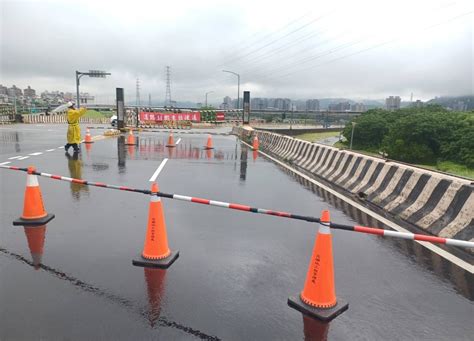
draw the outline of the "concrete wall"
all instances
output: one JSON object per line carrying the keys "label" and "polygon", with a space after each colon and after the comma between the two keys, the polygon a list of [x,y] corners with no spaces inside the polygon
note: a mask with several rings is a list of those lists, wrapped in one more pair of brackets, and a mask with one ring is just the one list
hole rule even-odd
{"label": "concrete wall", "polygon": [[369,203],[382,209],[394,217],[401,219],[430,233],[441,237],[452,238],[474,241],[474,183],[468,180],[434,172],[427,171],[407,165],[368,156],[324,145],[304,141],[270,132],[244,130],[235,126],[232,132],[244,138],[250,138],[256,134],[259,139],[261,149],[282,160],[328,182],[342,191],[363,198]]}
{"label": "concrete wall", "polygon": [[[22,115],[23,123],[67,123],[66,114],[54,115],[48,115],[50,116],[43,115],[34,114],[30,115]],[[108,118],[96,118],[80,117],[80,123],[97,124],[106,124],[111,122]]]}

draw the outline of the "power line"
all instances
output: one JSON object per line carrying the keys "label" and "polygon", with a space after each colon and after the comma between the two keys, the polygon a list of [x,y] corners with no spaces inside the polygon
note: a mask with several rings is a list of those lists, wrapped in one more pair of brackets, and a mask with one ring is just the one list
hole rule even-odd
{"label": "power line", "polygon": [[[397,37],[368,47],[364,49],[335,58],[328,61],[305,68],[292,72],[278,76],[279,79],[287,77],[296,74],[296,73],[305,71],[335,62],[344,59],[360,54],[391,43],[396,41],[404,37],[404,35]],[[474,13],[474,10],[469,12],[463,13],[459,15],[435,24],[431,25],[420,30],[420,31],[424,31],[443,25],[461,18]],[[272,77],[266,77],[269,79],[276,78]]]}
{"label": "power line", "polygon": [[[259,74],[262,74],[264,79],[271,79],[275,72],[279,72],[288,69],[286,68],[298,67],[302,64],[305,64],[312,61],[339,51],[355,45],[361,43],[364,39],[360,39],[353,42],[347,42],[330,49],[318,54],[317,56],[309,56],[276,68],[271,70],[262,70],[262,67],[257,66],[249,68],[252,70],[252,68],[260,68],[257,72],[257,79]],[[278,54],[278,51],[294,45],[295,45],[292,41],[292,43],[284,45],[279,48],[273,50],[263,55],[257,56],[255,57],[260,60],[263,56],[275,54],[275,50]],[[456,3],[450,2],[451,3],[444,4],[429,11],[430,12],[435,11],[449,7]],[[314,49],[314,47],[310,49],[304,49],[289,57],[285,58],[289,60],[294,56],[298,56],[302,53],[306,53]],[[299,43],[310,38],[314,34],[309,34],[311,35],[299,40]],[[323,43],[318,43],[315,47],[323,45]],[[332,39],[324,41],[324,43],[331,40],[335,38],[330,38]],[[338,36],[344,35],[344,32]],[[271,72],[272,76],[268,76]],[[255,79],[255,75],[253,75],[253,79]],[[315,36],[317,33],[314,33]]]}
{"label": "power line", "polygon": [[[242,52],[242,51],[254,46],[264,40],[270,37],[283,31],[292,25],[296,23],[306,17],[310,15],[310,13],[307,13],[293,20],[277,30],[269,33],[255,41],[250,43],[246,46],[244,46],[240,47],[241,43],[247,41],[247,39],[243,40],[237,44],[233,45],[239,46],[238,51],[238,52]],[[234,56],[234,53],[229,54]],[[224,64],[219,65],[223,67]],[[252,35],[253,36],[256,34]]]}
{"label": "power line", "polygon": [[[331,12],[327,14],[324,14],[309,22],[293,30],[281,37],[277,39],[275,39],[256,49],[250,51],[243,55],[239,56],[236,57],[228,61],[228,63],[244,58],[247,56],[257,52],[293,34],[300,31],[305,28],[314,23],[322,19],[327,16],[332,14],[332,12]],[[226,63],[222,64],[220,65],[222,66],[228,64]]]}

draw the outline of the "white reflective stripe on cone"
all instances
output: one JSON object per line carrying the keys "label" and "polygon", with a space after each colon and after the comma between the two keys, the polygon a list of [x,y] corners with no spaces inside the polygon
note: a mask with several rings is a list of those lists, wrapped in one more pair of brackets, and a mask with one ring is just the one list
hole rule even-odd
{"label": "white reflective stripe on cone", "polygon": [[329,223],[320,223],[320,225],[318,233],[323,234],[331,234],[330,230]]}
{"label": "white reflective stripe on cone", "polygon": [[160,202],[161,200],[161,198],[159,196],[155,195],[151,195],[150,202]]}
{"label": "white reflective stripe on cone", "polygon": [[39,184],[37,176],[33,174],[27,174],[27,179],[26,186],[29,187],[35,187],[39,186]]}

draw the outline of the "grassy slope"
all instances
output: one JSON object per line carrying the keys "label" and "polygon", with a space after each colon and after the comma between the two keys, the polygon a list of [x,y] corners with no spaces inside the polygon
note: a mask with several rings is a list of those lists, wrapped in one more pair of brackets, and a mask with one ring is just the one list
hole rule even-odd
{"label": "grassy slope", "polygon": [[[417,164],[414,166],[418,166],[434,170],[440,171],[454,175],[466,177],[474,179],[474,170],[467,167],[454,162],[448,161],[442,161],[434,165]],[[377,153],[371,151],[361,150],[354,149],[354,150],[363,154],[380,157],[381,155]],[[348,149],[347,145],[341,142],[337,142],[334,146],[341,149]]]}
{"label": "grassy slope", "polygon": [[107,118],[111,117],[114,113],[111,111],[102,112],[94,110],[88,110],[85,115],[84,117],[95,118]]}
{"label": "grassy slope", "polygon": [[308,133],[295,136],[295,137],[299,139],[304,140],[311,142],[316,142],[320,140],[322,140],[329,137],[334,137],[339,136],[340,132],[321,132],[317,133]]}

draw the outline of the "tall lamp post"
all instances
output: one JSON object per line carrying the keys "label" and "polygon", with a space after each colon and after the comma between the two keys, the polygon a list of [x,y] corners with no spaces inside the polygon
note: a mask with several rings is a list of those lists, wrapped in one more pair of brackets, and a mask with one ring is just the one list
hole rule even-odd
{"label": "tall lamp post", "polygon": [[205,95],[205,105],[207,109],[208,103],[208,94],[213,93],[215,92],[213,91],[208,91],[210,92],[206,92]]}
{"label": "tall lamp post", "polygon": [[350,146],[350,150],[352,150],[353,140],[354,132],[356,124],[356,122],[351,122],[352,124],[351,139]]}
{"label": "tall lamp post", "polygon": [[80,107],[80,97],[79,92],[80,78],[83,76],[88,76],[94,78],[106,78],[107,75],[111,75],[111,73],[108,73],[104,71],[96,70],[89,70],[89,72],[81,72],[76,70],[76,85],[77,105],[78,110]]}
{"label": "tall lamp post", "polygon": [[[240,76],[239,74],[232,71],[225,70],[221,70],[224,72],[233,74],[233,75],[237,76],[238,80],[238,96],[237,109],[240,109]],[[242,114],[243,116],[243,113]]]}

